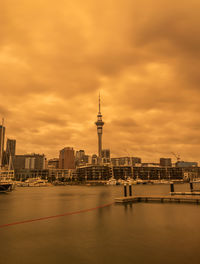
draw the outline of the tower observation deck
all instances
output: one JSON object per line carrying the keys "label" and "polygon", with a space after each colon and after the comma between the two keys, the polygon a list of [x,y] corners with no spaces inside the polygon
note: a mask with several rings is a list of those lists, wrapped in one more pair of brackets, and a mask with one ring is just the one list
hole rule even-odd
{"label": "tower observation deck", "polygon": [[95,123],[97,127],[98,141],[98,154],[99,158],[102,158],[102,140],[103,128],[104,122],[102,120],[101,108],[100,93],[99,95],[99,111],[97,117],[97,121]]}

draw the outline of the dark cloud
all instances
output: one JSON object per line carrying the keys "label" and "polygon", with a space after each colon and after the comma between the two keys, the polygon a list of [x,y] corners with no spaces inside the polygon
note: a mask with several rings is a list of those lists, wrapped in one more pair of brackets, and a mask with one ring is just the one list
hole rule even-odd
{"label": "dark cloud", "polygon": [[0,115],[6,117],[7,136],[17,138],[17,152],[43,152],[52,157],[58,155],[59,149],[65,146],[73,146],[77,149],[84,149],[89,153],[97,152],[97,141],[95,123],[98,107],[98,93],[101,89],[102,99],[102,110],[105,122],[103,140],[104,147],[110,147],[113,155],[129,155],[141,156],[147,160],[156,160],[161,156],[170,156],[171,151],[179,152],[183,158],[198,160],[200,154],[199,147],[199,114],[200,79],[199,75],[200,61],[200,35],[199,2],[195,0],[187,1],[130,0],[108,1],[104,0],[99,2],[88,0],[65,1],[61,0],[55,5],[55,1],[23,0],[3,0],[1,5],[0,30],[0,102]]}

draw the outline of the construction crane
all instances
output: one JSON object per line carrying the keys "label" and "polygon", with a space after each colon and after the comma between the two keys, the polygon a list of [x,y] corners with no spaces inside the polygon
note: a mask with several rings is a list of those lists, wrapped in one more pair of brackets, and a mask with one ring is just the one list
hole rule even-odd
{"label": "construction crane", "polygon": [[176,157],[178,163],[180,160],[181,159],[179,154],[175,154],[174,152],[170,152]]}

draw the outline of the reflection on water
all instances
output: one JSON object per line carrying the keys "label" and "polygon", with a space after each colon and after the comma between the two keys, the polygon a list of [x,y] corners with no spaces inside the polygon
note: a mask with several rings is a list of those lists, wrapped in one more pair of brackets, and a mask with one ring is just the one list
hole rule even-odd
{"label": "reflection on water", "polygon": [[[199,232],[200,206],[193,204],[179,204],[140,203],[136,204],[115,205],[84,213],[32,223],[18,225],[0,229],[1,238],[0,242],[1,258],[1,263],[32,263],[50,264],[55,263],[90,263],[139,263],[199,263],[199,245],[200,241]],[[19,188],[15,191],[6,195],[0,195],[0,224],[2,224],[77,211],[113,202],[114,198],[122,196],[123,192],[123,186],[100,186],[96,187],[76,186],[62,186],[46,188]],[[152,185],[133,186],[133,193],[138,194],[168,194],[170,186]],[[190,186],[184,184],[175,186],[176,191],[187,191]]]}

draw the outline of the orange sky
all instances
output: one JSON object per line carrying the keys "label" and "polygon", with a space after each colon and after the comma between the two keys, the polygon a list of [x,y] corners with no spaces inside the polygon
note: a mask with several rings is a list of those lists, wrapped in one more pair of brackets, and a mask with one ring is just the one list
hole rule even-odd
{"label": "orange sky", "polygon": [[200,153],[200,119],[199,115],[200,109],[200,18],[199,14],[200,6],[200,0],[103,0],[99,1],[89,0],[61,0],[57,1],[47,0],[1,0],[0,33],[0,116],[5,117],[7,137],[17,139],[17,154],[33,152],[44,153],[49,157],[56,157],[60,149],[66,146],[73,146],[76,150],[85,149],[88,154],[97,153],[97,136],[95,122],[98,109],[98,93],[101,89],[102,99],[102,114],[105,122],[103,140],[103,147],[111,149],[112,156],[140,156],[145,161],[158,161],[159,157],[172,157],[172,151],[180,154],[183,160],[193,161],[199,161]]}

